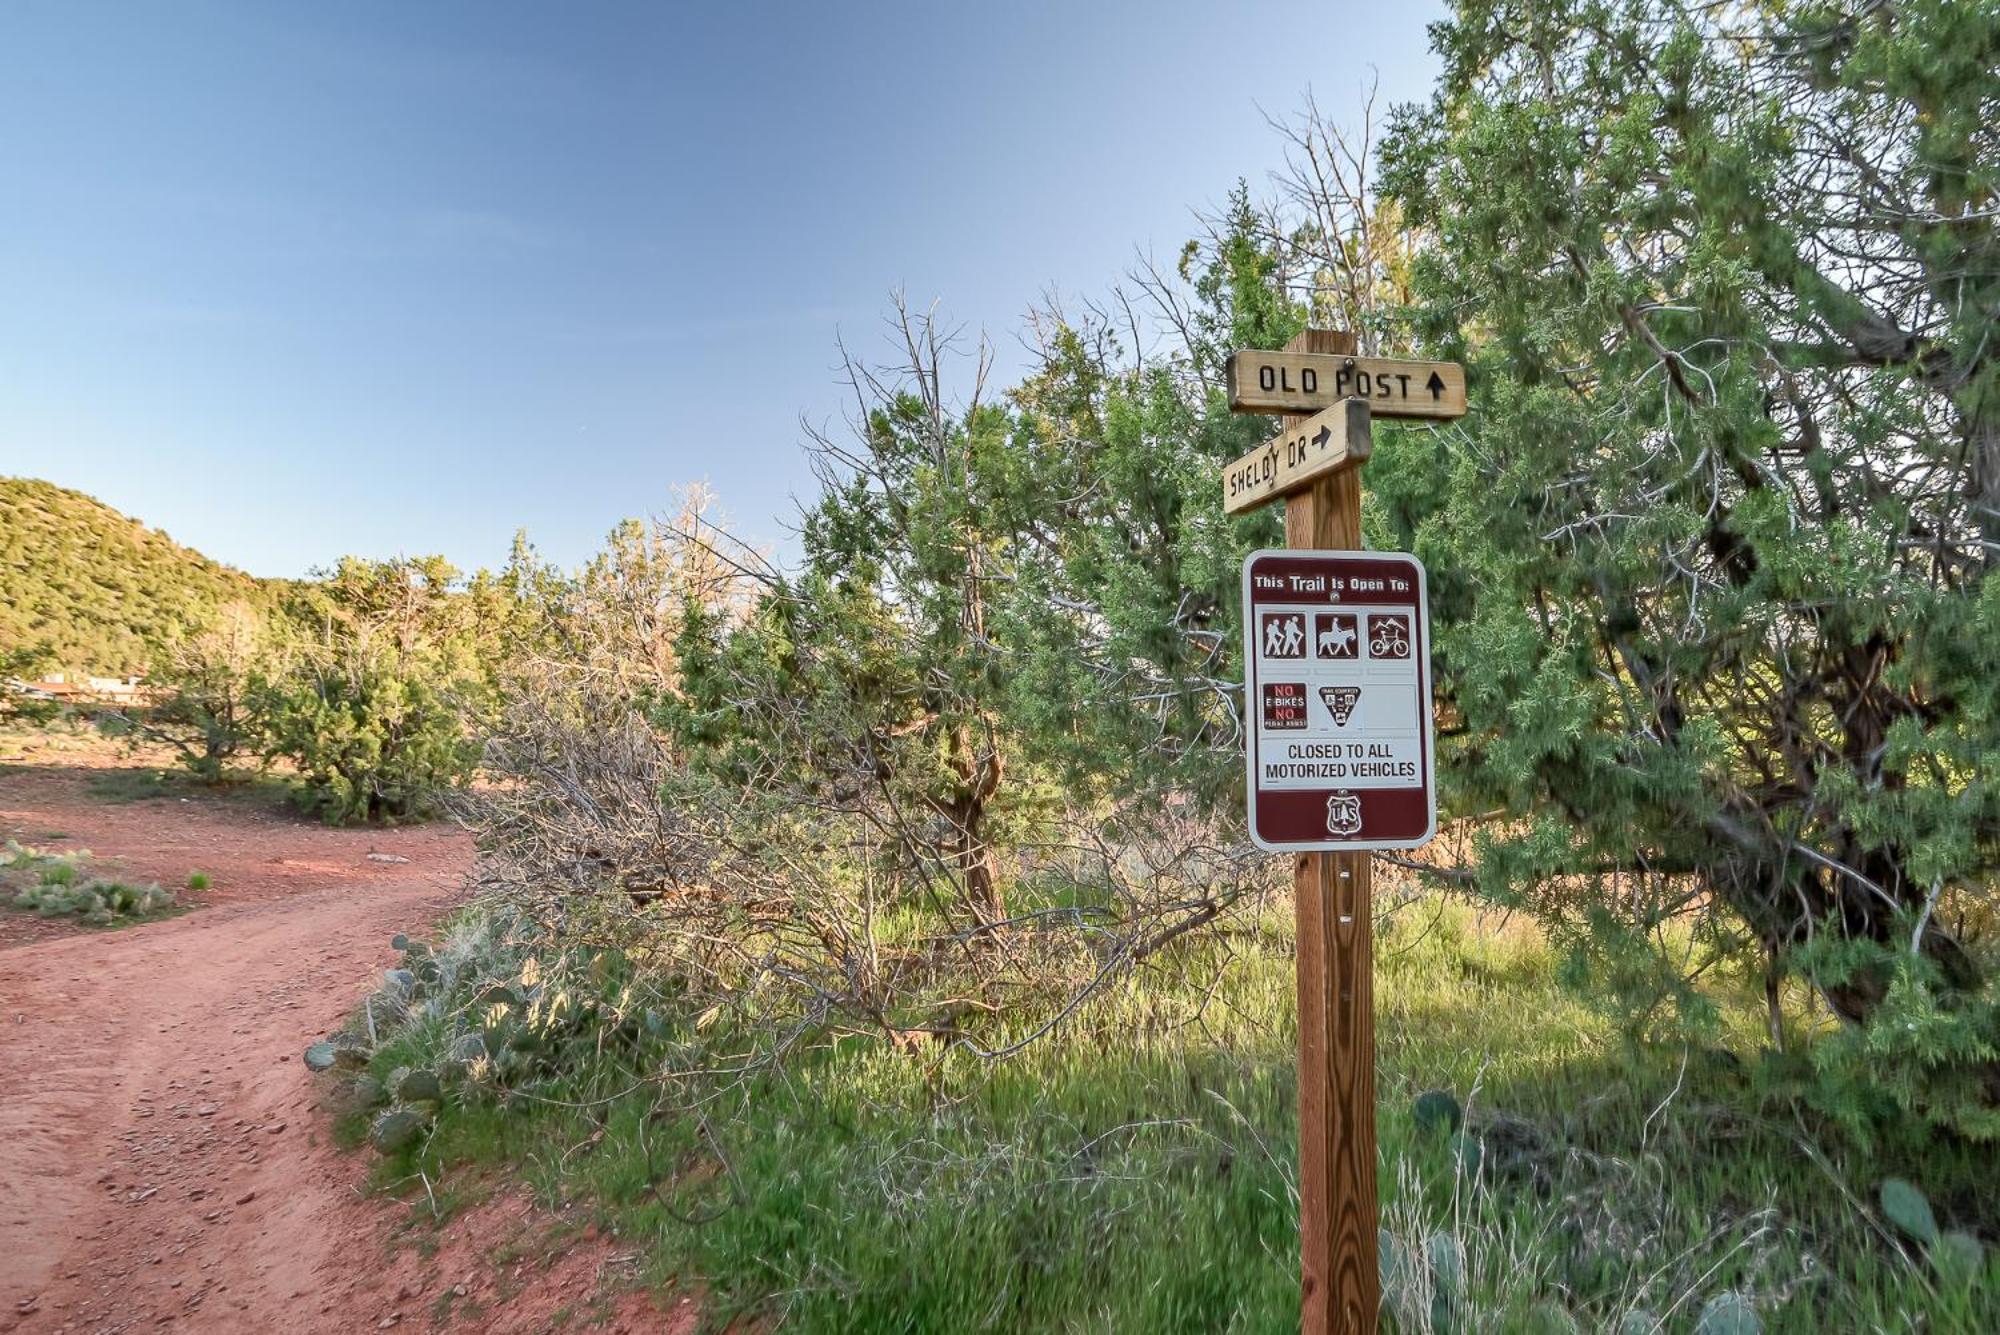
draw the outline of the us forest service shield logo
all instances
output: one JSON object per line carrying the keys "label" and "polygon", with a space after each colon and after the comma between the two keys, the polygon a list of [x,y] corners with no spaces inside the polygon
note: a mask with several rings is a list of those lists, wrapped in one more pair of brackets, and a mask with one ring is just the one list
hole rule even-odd
{"label": "us forest service shield logo", "polygon": [[1329,834],[1337,836],[1348,836],[1358,832],[1362,829],[1361,804],[1357,793],[1343,790],[1330,795],[1327,802],[1327,827]]}

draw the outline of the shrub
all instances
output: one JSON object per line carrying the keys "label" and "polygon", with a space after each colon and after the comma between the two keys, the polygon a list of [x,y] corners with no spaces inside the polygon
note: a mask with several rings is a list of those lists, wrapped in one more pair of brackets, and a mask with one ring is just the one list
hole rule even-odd
{"label": "shrub", "polygon": [[470,721],[486,695],[489,655],[482,653],[475,605],[457,586],[457,572],[440,558],[373,563],[348,558],[320,582],[301,587],[287,606],[291,638],[284,675],[264,681],[256,696],[268,729],[267,754],[289,758],[301,774],[301,804],[335,824],[359,820],[393,822],[433,815],[444,791],[467,780],[479,754]]}
{"label": "shrub", "polygon": [[280,670],[264,614],[245,601],[226,604],[194,629],[172,634],[156,650],[156,665],[148,681],[163,694],[136,731],[137,735],[174,746],[184,766],[206,783],[222,782],[229,763],[242,754],[254,753],[265,741],[267,730],[262,710],[269,697],[258,686]]}
{"label": "shrub", "polygon": [[[1833,5],[1778,6],[1754,40],[1714,9],[1656,0],[1610,6],[1470,3],[1433,32],[1446,72],[1429,106],[1405,109],[1385,148],[1387,194],[1427,239],[1412,273],[1410,314],[1434,354],[1473,361],[1474,402],[1462,427],[1389,435],[1369,469],[1374,541],[1418,552],[1430,570],[1443,800],[1482,826],[1468,880],[1500,904],[1534,911],[1574,955],[1573,981],[1624,1010],[1709,1024],[1683,975],[1721,963],[1765,973],[1774,1045],[1782,1042],[1785,972],[1811,987],[1844,1028],[1817,1048],[1815,1101],[1846,1125],[2000,1139],[2000,944],[1990,936],[2000,858],[2000,679],[1990,669],[2000,634],[2000,473],[1970,463],[1966,441],[1990,438],[1999,371],[1990,314],[1960,276],[1990,268],[1993,222],[1964,223],[1990,191],[1981,118],[1938,113],[2000,98],[2000,65],[1939,62],[1936,52],[1992,50],[1992,6],[1935,4],[1899,8],[1896,23],[1837,22]],[[1684,962],[1662,947],[1691,918],[1700,949]]]}

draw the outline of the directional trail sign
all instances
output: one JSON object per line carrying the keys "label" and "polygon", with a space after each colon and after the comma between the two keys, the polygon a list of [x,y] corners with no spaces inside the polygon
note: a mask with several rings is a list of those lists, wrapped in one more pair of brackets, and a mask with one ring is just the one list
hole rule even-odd
{"label": "directional trail sign", "polygon": [[1424,570],[1414,556],[1396,553],[1291,549],[1253,552],[1243,571],[1250,832],[1255,843],[1274,852],[1411,848],[1430,840],[1435,826],[1427,612]]}
{"label": "directional trail sign", "polygon": [[1239,412],[1313,413],[1354,397],[1366,402],[1376,417],[1449,419],[1465,415],[1467,407],[1464,371],[1457,363],[1400,360],[1317,353],[1244,350],[1231,355],[1226,376],[1231,408]]}
{"label": "directional trail sign", "polygon": [[1231,514],[1248,510],[1296,489],[1329,472],[1367,459],[1372,451],[1372,433],[1368,406],[1359,399],[1349,399],[1317,414],[1244,455],[1223,470],[1224,510]]}

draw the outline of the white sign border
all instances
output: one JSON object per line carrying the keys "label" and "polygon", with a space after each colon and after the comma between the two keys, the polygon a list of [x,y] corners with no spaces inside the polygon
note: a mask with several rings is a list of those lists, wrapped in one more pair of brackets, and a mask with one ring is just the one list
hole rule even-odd
{"label": "white sign border", "polygon": [[[1428,605],[1428,571],[1414,553],[1358,549],[1260,548],[1245,555],[1241,571],[1244,670],[1243,719],[1248,834],[1253,845],[1269,853],[1292,853],[1407,850],[1422,847],[1436,837],[1437,827],[1437,759],[1430,663],[1431,641]],[[1252,566],[1262,557],[1398,558],[1410,562],[1418,575],[1418,606],[1423,652],[1418,659],[1420,710],[1423,720],[1426,769],[1427,826],[1420,837],[1398,841],[1331,840],[1326,842],[1269,844],[1259,835],[1257,824],[1257,730],[1261,707],[1258,691],[1251,578]]]}

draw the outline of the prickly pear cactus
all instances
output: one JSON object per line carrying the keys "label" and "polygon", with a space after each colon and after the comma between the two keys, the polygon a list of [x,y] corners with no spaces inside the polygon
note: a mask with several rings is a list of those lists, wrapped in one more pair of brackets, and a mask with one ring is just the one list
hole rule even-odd
{"label": "prickly pear cactus", "polygon": [[331,1039],[336,1063],[346,1069],[361,1070],[368,1066],[371,1055],[369,1048],[358,1036],[344,1032],[336,1035]]}
{"label": "prickly pear cactus", "polygon": [[1429,1235],[1425,1243],[1426,1257],[1431,1274],[1432,1288],[1430,1327],[1434,1335],[1454,1335],[1459,1328],[1458,1315],[1463,1294],[1464,1256],[1462,1247],[1454,1235],[1440,1231]]}
{"label": "prickly pear cactus", "polygon": [[375,1148],[382,1153],[391,1153],[413,1142],[426,1125],[426,1118],[417,1110],[405,1107],[392,1107],[378,1115],[371,1126],[370,1137]]}
{"label": "prickly pear cactus", "polygon": [[431,1069],[420,1067],[403,1071],[399,1079],[392,1080],[392,1089],[397,1099],[406,1103],[436,1101],[442,1098],[443,1093],[441,1081],[437,1073]]}
{"label": "prickly pear cactus", "polygon": [[440,1079],[448,1084],[463,1081],[471,1075],[474,1067],[489,1056],[484,1041],[478,1033],[465,1033],[457,1036],[449,1045],[438,1069]]}
{"label": "prickly pear cactus", "polygon": [[1939,1231],[1929,1202],[1920,1190],[1904,1179],[1892,1177],[1884,1180],[1879,1189],[1879,1199],[1883,1213],[1901,1232],[1914,1241],[1927,1246],[1936,1240]]}
{"label": "prickly pear cactus", "polygon": [[1740,1293],[1729,1291],[1712,1297],[1704,1306],[1695,1324],[1695,1335],[1760,1335],[1761,1323],[1750,1303]]}
{"label": "prickly pear cactus", "polygon": [[1536,1302],[1529,1310],[1529,1329],[1549,1335],[1579,1335],[1580,1329],[1574,1316],[1560,1304],[1552,1299],[1543,1299]]}
{"label": "prickly pear cactus", "polygon": [[1431,1090],[1419,1095],[1413,1103],[1412,1112],[1414,1123],[1418,1131],[1428,1134],[1440,1132],[1451,1134],[1458,1132],[1463,1124],[1463,1110],[1459,1102],[1449,1091]]}
{"label": "prickly pear cactus", "polygon": [[1954,1230],[1942,1233],[1931,1246],[1930,1253],[1933,1264],[1938,1271],[1948,1276],[1970,1278],[1980,1274],[1985,1264],[1985,1247],[1978,1238],[1968,1233]]}
{"label": "prickly pear cactus", "polygon": [[475,1003],[482,1006],[506,1006],[516,1008],[526,1006],[526,996],[511,983],[491,983],[480,991],[475,999]]}
{"label": "prickly pear cactus", "polygon": [[1378,1233],[1378,1268],[1380,1285],[1386,1307],[1400,1307],[1406,1302],[1409,1285],[1409,1263],[1403,1247],[1387,1229],[1380,1229]]}

